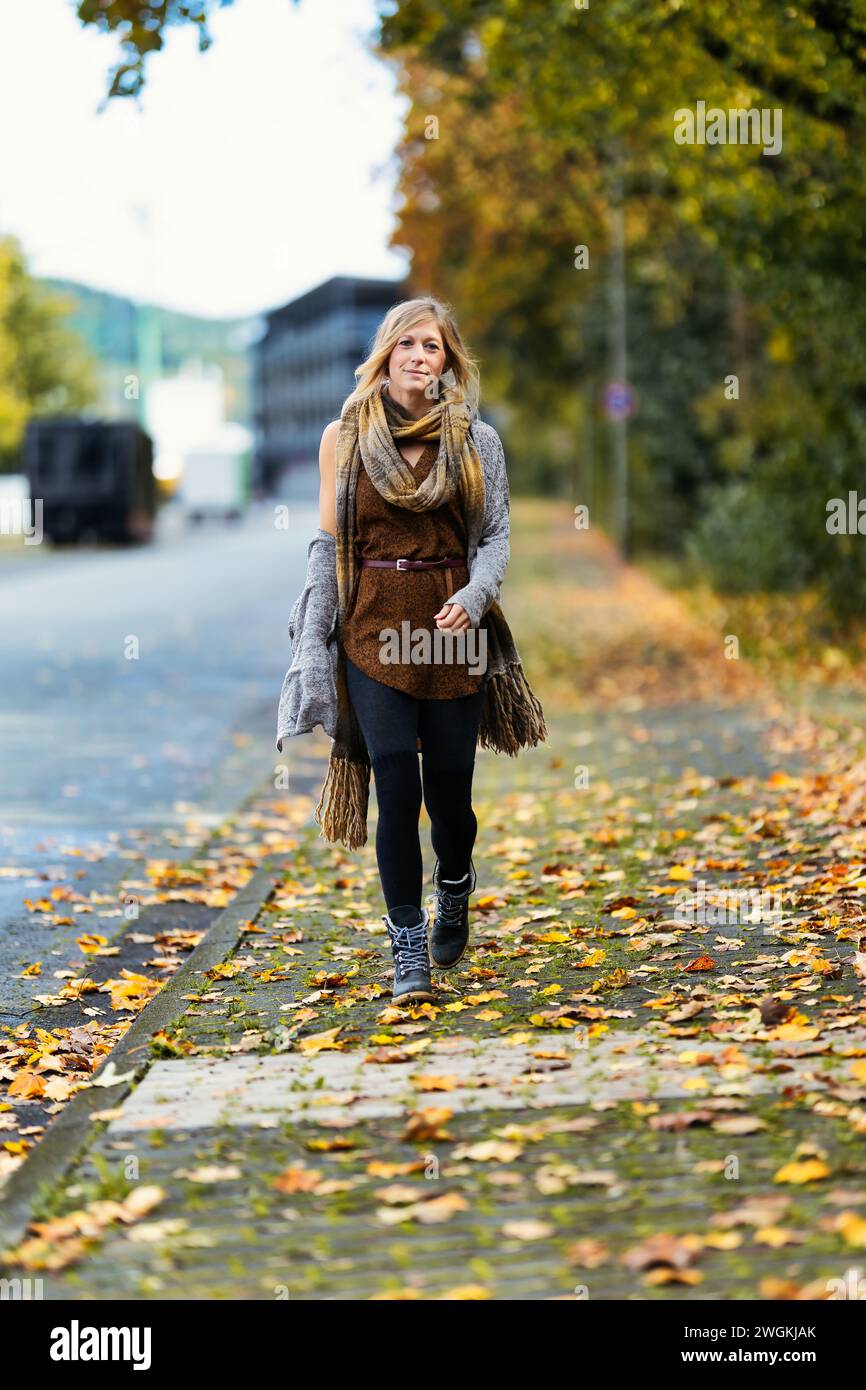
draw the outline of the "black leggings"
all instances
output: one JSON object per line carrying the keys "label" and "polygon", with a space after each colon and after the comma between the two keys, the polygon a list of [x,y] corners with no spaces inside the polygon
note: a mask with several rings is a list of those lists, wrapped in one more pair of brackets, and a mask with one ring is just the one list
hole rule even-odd
{"label": "black leggings", "polygon": [[468,871],[478,825],[471,804],[472,780],[483,692],[455,699],[418,699],[370,677],[346,658],[347,684],[351,702],[366,741],[375,782],[378,811],[376,855],[387,911],[401,905],[421,906],[423,872],[419,832],[422,787],[417,750],[418,737],[422,745],[423,798],[431,823],[431,839],[443,878],[460,879]]}

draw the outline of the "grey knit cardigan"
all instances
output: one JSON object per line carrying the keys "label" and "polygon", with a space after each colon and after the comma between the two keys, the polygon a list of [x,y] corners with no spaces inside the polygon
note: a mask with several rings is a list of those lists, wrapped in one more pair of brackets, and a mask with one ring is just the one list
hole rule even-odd
{"label": "grey knit cardigan", "polygon": [[[288,624],[293,659],[284,679],[279,701],[276,747],[281,753],[283,739],[305,733],[320,725],[332,739],[336,736],[337,609],[336,540],[331,534],[319,528],[308,546],[308,564],[304,588],[292,607]],[[509,559],[509,524],[510,500],[503,445],[495,428],[476,417],[469,426],[482,463],[485,493],[482,528],[476,544],[469,537],[467,559],[470,582],[447,599],[464,607],[472,625],[477,626],[492,603],[499,601],[501,584]]]}

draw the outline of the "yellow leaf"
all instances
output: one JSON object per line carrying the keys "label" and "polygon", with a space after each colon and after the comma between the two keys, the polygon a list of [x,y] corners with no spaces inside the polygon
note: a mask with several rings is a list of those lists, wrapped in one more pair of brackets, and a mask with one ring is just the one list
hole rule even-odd
{"label": "yellow leaf", "polygon": [[785,1023],[767,1031],[767,1037],[782,1040],[804,1041],[816,1039],[820,1034],[820,1028],[816,1026],[806,1025],[795,1023]]}
{"label": "yellow leaf", "polygon": [[11,1096],[19,1096],[23,1098],[35,1098],[40,1097],[44,1094],[46,1084],[43,1078],[31,1072],[20,1072],[11,1083],[7,1093]]}
{"label": "yellow leaf", "polygon": [[729,1250],[738,1248],[742,1243],[742,1235],[731,1229],[730,1231],[722,1231],[712,1232],[702,1238],[703,1244],[711,1249]]}
{"label": "yellow leaf", "polygon": [[574,968],[581,969],[587,969],[601,964],[605,958],[605,951],[597,948],[589,951],[573,962]]}
{"label": "yellow leaf", "polygon": [[508,1221],[502,1226],[502,1231],[505,1236],[525,1241],[532,1241],[546,1238],[553,1234],[555,1229],[552,1223],[532,1218]]}
{"label": "yellow leaf", "polygon": [[314,1191],[321,1181],[319,1172],[301,1167],[289,1167],[274,1179],[272,1185],[277,1191],[290,1194],[307,1191]]}
{"label": "yellow leaf", "polygon": [[788,1229],[775,1226],[766,1226],[755,1231],[754,1239],[757,1243],[766,1245],[772,1248],[781,1248],[786,1245],[800,1242],[796,1234]]}
{"label": "yellow leaf", "polygon": [[342,1025],[301,1038],[298,1042],[298,1049],[305,1054],[315,1054],[323,1050],[339,1050],[343,1049],[343,1043],[337,1040],[337,1035],[341,1032]]}
{"label": "yellow leaf", "polygon": [[478,1301],[491,1299],[492,1295],[489,1290],[480,1285],[461,1285],[444,1292],[438,1296],[437,1301]]}
{"label": "yellow leaf", "polygon": [[107,945],[107,938],[103,936],[95,934],[89,934],[76,938],[76,943],[83,952],[88,953],[92,953],[98,951],[99,947]]}
{"label": "yellow leaf", "polygon": [[402,1137],[406,1141],[419,1141],[441,1139],[450,1137],[447,1131],[442,1128],[445,1122],[452,1117],[453,1112],[449,1109],[444,1107],[426,1107],[409,1115]]}
{"label": "yellow leaf", "polygon": [[836,1221],[837,1229],[841,1231],[846,1244],[859,1248],[866,1248],[866,1220],[854,1212],[847,1211],[840,1213]]}
{"label": "yellow leaf", "polygon": [[677,1283],[689,1285],[696,1285],[702,1282],[704,1277],[700,1271],[696,1270],[665,1268],[652,1269],[645,1277],[644,1283],[651,1285],[662,1285],[672,1283]]}
{"label": "yellow leaf", "polygon": [[456,1161],[465,1158],[475,1162],[488,1162],[493,1161],[507,1163],[511,1162],[520,1156],[524,1150],[519,1144],[493,1140],[485,1140],[470,1144],[461,1144],[453,1151],[452,1156]]}
{"label": "yellow leaf", "polygon": [[445,1193],[440,1196],[406,1206],[380,1208],[376,1214],[379,1221],[387,1225],[394,1225],[409,1220],[416,1221],[422,1224],[437,1224],[447,1221],[457,1213],[468,1209],[468,1202],[459,1193]]}
{"label": "yellow leaf", "polygon": [[781,1183],[801,1184],[826,1178],[830,1173],[829,1167],[819,1159],[810,1159],[801,1161],[794,1161],[783,1166],[774,1176],[774,1182]]}

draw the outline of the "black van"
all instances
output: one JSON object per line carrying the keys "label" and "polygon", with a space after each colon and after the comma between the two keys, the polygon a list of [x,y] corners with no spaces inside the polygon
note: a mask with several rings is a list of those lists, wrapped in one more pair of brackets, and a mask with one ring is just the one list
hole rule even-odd
{"label": "black van", "polygon": [[89,421],[68,417],[53,417],[29,421],[24,442],[24,470],[28,478],[31,500],[42,500],[42,527],[45,538],[56,542],[103,539],[124,543],[148,540],[152,536],[156,507],[156,484],[152,470],[153,452],[151,437],[133,421]]}

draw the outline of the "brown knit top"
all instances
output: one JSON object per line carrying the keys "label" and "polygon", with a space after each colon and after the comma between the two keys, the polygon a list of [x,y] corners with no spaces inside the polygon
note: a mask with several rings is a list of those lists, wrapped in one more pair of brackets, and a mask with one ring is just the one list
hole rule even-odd
{"label": "brown knit top", "polygon": [[[464,564],[446,569],[402,571],[359,566],[357,589],[340,631],[344,654],[360,669],[377,680],[418,698],[447,699],[476,693],[482,677],[466,669],[478,665],[479,647],[453,641],[452,662],[434,660],[437,649],[431,636],[429,649],[434,659],[427,661],[412,660],[412,635],[422,628],[437,633],[434,617],[449,596],[470,581],[465,563],[467,536],[459,496],[429,511],[414,512],[385,501],[361,466],[356,490],[354,547],[357,559],[434,559],[443,556],[464,557]],[[438,452],[438,442],[429,442],[412,470],[419,481],[430,471]],[[387,649],[379,635],[383,629],[394,629],[400,640],[399,658],[395,663],[381,660]],[[422,654],[421,639],[416,639],[414,650]],[[410,624],[404,641],[402,623]]]}

